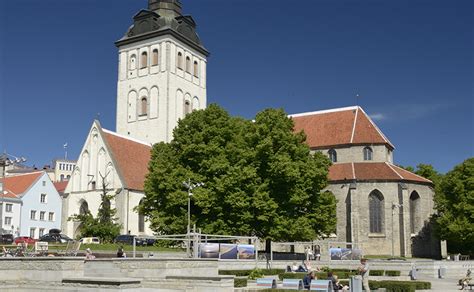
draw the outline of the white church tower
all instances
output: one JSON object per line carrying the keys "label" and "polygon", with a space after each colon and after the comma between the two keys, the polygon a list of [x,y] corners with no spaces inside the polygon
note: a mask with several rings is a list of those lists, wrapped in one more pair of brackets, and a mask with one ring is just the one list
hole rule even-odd
{"label": "white church tower", "polygon": [[205,108],[207,103],[206,78],[206,64],[209,53],[202,45],[196,31],[196,24],[191,16],[182,15],[182,7],[179,0],[148,0],[148,10],[142,10],[134,16],[134,23],[123,38],[116,42],[119,52],[119,62],[116,126],[116,133],[149,143],[168,142],[172,139],[172,131],[177,125],[177,121],[193,110]]}

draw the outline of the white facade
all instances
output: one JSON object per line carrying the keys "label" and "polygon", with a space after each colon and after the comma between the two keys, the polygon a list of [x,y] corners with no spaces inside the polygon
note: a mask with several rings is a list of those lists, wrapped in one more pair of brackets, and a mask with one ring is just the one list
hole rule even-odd
{"label": "white facade", "polygon": [[67,181],[69,180],[77,162],[73,161],[64,159],[58,159],[54,161],[54,172],[55,176],[54,180],[55,182],[62,181]]}
{"label": "white facade", "polygon": [[[20,236],[30,236],[34,238],[38,238],[45,234],[47,234],[50,229],[61,229],[62,200],[60,196],[49,177],[45,172],[38,179],[22,196],[22,204],[20,220]],[[33,211],[35,216],[32,216]]]}
{"label": "white facade", "polygon": [[[116,208],[117,212],[118,223],[122,226],[121,233],[125,234],[128,233],[141,235],[152,234],[147,222],[142,229],[139,225],[139,215],[135,209],[139,204],[144,195],[143,191],[128,189],[117,171],[119,167],[114,159],[104,136],[104,132],[114,135],[118,137],[116,133],[101,129],[100,124],[96,121],[92,126],[78,160],[70,181],[65,191],[65,196],[63,202],[63,223],[62,228],[63,232],[69,236],[74,238],[78,236],[80,232],[78,222],[68,221],[68,218],[76,214],[80,214],[86,209],[95,217],[99,209],[101,203],[102,183],[102,177],[105,177],[106,187],[107,193],[116,195],[112,201],[112,208]],[[131,140],[136,143],[146,144],[135,140]],[[126,137],[120,137],[126,139]]]}
{"label": "white facade", "polygon": [[[171,36],[164,35],[119,47],[119,60],[116,127],[117,133],[151,143],[168,142],[172,139],[172,131],[176,127],[178,120],[184,117],[189,111],[205,108],[207,103],[206,76],[206,67],[207,63],[206,56]],[[146,59],[146,64],[142,63]]]}
{"label": "white facade", "polygon": [[2,219],[1,222],[0,231],[2,228],[5,233],[11,233],[15,235],[13,236],[18,236],[20,231],[20,222],[21,204],[21,200],[16,198],[1,198],[0,205],[0,215]]}

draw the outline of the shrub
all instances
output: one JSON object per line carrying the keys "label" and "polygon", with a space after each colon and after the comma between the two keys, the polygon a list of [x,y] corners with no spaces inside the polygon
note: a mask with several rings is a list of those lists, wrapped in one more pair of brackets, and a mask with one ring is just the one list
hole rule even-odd
{"label": "shrub", "polygon": [[[226,275],[245,276],[249,276],[250,274],[253,270],[219,270],[219,275]],[[284,270],[282,269],[261,269],[260,271],[264,272],[263,273],[263,275],[277,275],[284,272]]]}
{"label": "shrub", "polygon": [[248,277],[249,279],[254,280],[258,278],[262,278],[264,275],[263,271],[257,268],[256,268],[254,269],[250,272],[250,273]]}
{"label": "shrub", "polygon": [[278,274],[280,280],[287,279],[303,279],[306,273],[302,272],[303,273],[299,272],[295,273],[282,273]]}
{"label": "shrub", "polygon": [[382,270],[370,270],[369,275],[372,276],[382,276],[384,275],[384,271]]}
{"label": "shrub", "polygon": [[234,278],[234,287],[246,287],[247,285],[247,278]]}
{"label": "shrub", "polygon": [[415,290],[431,289],[431,283],[429,282],[413,281],[370,281],[369,284],[371,289],[386,288],[388,292],[415,292]]}
{"label": "shrub", "polygon": [[386,276],[400,276],[401,274],[401,272],[400,271],[386,270],[385,273]]}

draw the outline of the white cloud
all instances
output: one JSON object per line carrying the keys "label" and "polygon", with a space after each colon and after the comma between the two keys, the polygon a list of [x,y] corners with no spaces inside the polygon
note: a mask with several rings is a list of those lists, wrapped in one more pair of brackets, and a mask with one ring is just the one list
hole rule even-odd
{"label": "white cloud", "polygon": [[387,118],[385,114],[381,113],[377,113],[369,115],[372,120],[376,121],[385,120]]}

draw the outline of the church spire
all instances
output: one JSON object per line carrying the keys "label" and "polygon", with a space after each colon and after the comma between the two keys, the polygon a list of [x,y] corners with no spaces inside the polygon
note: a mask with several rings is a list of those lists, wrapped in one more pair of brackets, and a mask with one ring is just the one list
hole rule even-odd
{"label": "church spire", "polygon": [[162,14],[173,14],[176,16],[181,16],[182,14],[182,6],[180,0],[148,0],[148,9],[152,11],[154,11],[161,15]]}

